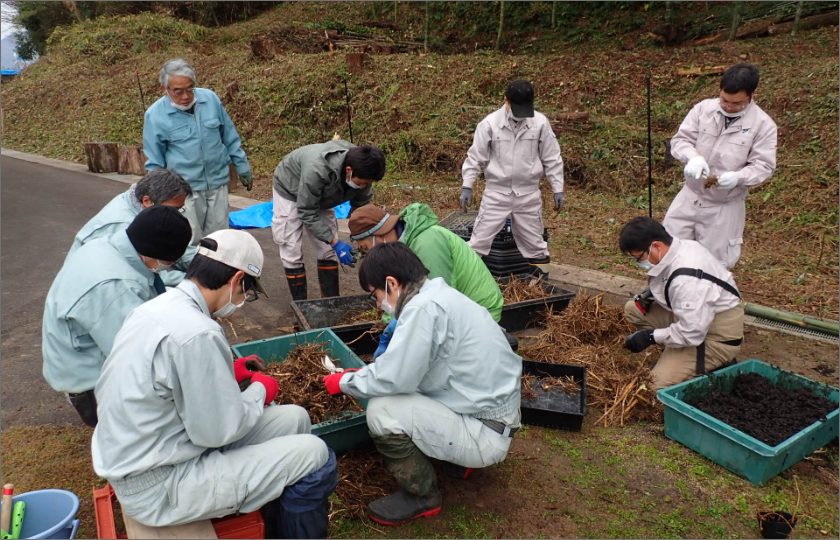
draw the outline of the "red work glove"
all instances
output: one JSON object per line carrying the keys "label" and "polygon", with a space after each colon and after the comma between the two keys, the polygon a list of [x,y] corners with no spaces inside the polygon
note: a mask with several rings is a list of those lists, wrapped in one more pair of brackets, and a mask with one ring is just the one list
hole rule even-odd
{"label": "red work glove", "polygon": [[246,363],[250,363],[253,365],[263,365],[262,360],[256,355],[250,355],[250,356],[238,358],[234,363],[234,375],[237,383],[241,383],[245,380],[252,378],[255,372],[249,369]]}
{"label": "red work glove", "polygon": [[362,368],[351,368],[353,369],[348,369],[341,373],[337,373],[329,375],[323,378],[324,383],[326,388],[331,395],[337,395],[343,393],[340,387],[340,381],[342,376],[350,372],[358,371]]}
{"label": "red work glove", "polygon": [[251,373],[251,384],[260,383],[265,387],[266,392],[265,405],[267,406],[275,400],[279,391],[279,384],[275,378],[261,373]]}

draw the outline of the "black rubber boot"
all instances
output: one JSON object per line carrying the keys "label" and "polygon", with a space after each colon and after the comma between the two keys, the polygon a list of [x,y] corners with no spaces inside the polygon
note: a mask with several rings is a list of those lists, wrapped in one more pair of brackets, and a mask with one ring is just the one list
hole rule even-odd
{"label": "black rubber boot", "polygon": [[442,498],[439,489],[435,486],[424,496],[420,496],[410,493],[404,489],[400,489],[397,493],[374,501],[369,506],[369,515],[372,520],[384,525],[401,525],[417,518],[436,515],[441,511]]}
{"label": "black rubber boot", "polygon": [[379,499],[369,504],[369,515],[373,520],[386,525],[399,525],[420,517],[435,515],[440,512],[442,499],[436,484],[436,476],[431,462],[406,435],[393,435],[389,436],[373,436],[374,443],[383,457],[389,472],[393,475],[402,489],[393,495]]}
{"label": "black rubber boot", "polygon": [[518,351],[518,339],[514,336],[507,332],[504,328],[500,326],[500,328],[502,331],[511,348],[514,352]]}
{"label": "black rubber boot", "polygon": [[303,300],[307,300],[307,285],[305,267],[301,266],[296,268],[284,268],[293,301]]}
{"label": "black rubber boot", "polygon": [[441,464],[441,468],[444,473],[453,478],[460,479],[467,479],[470,474],[474,469],[472,468],[466,467],[449,462],[443,461]]}
{"label": "black rubber boot", "polygon": [[544,279],[548,279],[548,266],[550,262],[550,257],[547,256],[543,258],[527,259],[527,261],[531,267],[531,275],[537,277],[541,277]]}
{"label": "black rubber boot", "polygon": [[318,272],[318,276],[322,298],[339,296],[339,265],[337,261],[333,260],[321,260],[317,260]]}

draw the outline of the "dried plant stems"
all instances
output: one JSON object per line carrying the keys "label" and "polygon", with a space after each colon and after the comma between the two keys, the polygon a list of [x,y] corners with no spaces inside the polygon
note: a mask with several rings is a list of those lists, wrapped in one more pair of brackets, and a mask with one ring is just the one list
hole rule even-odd
{"label": "dried plant stems", "polygon": [[[321,379],[330,373],[320,362],[326,353],[325,349],[326,343],[307,343],[299,346],[290,352],[283,362],[267,362],[264,372],[276,378],[279,385],[279,391],[275,402],[279,404],[294,404],[305,408],[309,413],[312,423],[316,424],[342,416],[345,412],[363,412],[362,408],[352,397],[344,395],[330,396]],[[339,364],[339,360],[333,359],[334,363]]]}
{"label": "dried plant stems", "polygon": [[331,502],[330,517],[344,514],[350,517],[361,519],[367,515],[367,505],[378,498],[386,496],[396,491],[399,487],[393,477],[387,470],[384,460],[376,450],[354,450],[340,457],[338,461],[339,483],[335,491],[338,501]]}
{"label": "dried plant stems", "polygon": [[501,285],[503,297],[505,303],[511,303],[544,298],[548,296],[542,285],[541,277],[531,281],[513,278],[508,282]]}
{"label": "dried plant stems", "polygon": [[709,189],[718,187],[718,177],[713,175],[709,175],[706,180],[704,184],[704,189]]}
{"label": "dried plant stems", "polygon": [[380,321],[384,312],[376,307],[352,310],[346,313],[344,319],[338,324],[343,325],[355,324],[367,322],[373,322]]}

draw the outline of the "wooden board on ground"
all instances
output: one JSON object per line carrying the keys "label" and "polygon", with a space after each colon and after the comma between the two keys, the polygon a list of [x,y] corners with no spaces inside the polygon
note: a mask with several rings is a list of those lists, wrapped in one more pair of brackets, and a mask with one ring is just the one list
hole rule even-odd
{"label": "wooden board on ground", "polygon": [[127,533],[128,539],[216,539],[217,537],[215,530],[210,520],[204,520],[177,526],[155,527],[150,527],[142,524],[134,520],[123,512],[123,517]]}

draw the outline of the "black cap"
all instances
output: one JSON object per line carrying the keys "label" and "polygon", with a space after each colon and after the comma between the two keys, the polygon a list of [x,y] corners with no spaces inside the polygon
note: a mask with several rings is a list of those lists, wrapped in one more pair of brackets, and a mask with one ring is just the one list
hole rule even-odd
{"label": "black cap", "polygon": [[534,116],[534,90],[532,85],[529,81],[523,80],[518,80],[511,82],[506,91],[505,95],[511,107],[512,115],[518,118],[530,118]]}
{"label": "black cap", "polygon": [[190,241],[192,233],[188,219],[172,206],[156,205],[147,208],[140,212],[128,227],[126,231],[130,241],[139,254],[163,261],[174,262],[182,257]]}

